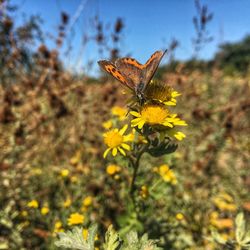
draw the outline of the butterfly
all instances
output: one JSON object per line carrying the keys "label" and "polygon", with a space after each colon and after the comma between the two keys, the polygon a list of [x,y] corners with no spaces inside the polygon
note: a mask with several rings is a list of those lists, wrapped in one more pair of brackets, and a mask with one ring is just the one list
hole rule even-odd
{"label": "butterfly", "polygon": [[157,51],[152,54],[145,64],[141,64],[136,60],[132,58],[126,57],[117,59],[114,64],[107,60],[102,60],[98,61],[99,66],[105,71],[111,75],[125,86],[134,92],[140,101],[144,100],[144,92],[147,86],[150,82],[154,75],[158,67],[160,62],[167,50],[163,51]]}

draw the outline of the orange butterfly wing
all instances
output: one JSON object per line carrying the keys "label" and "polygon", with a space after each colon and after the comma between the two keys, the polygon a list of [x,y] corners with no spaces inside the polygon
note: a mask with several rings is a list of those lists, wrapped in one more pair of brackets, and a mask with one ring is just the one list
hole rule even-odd
{"label": "orange butterfly wing", "polygon": [[105,71],[107,72],[124,85],[131,89],[133,89],[134,84],[133,84],[132,80],[119,71],[116,66],[109,61],[105,60],[100,60],[102,61],[98,61],[99,66]]}
{"label": "orange butterfly wing", "polygon": [[135,59],[126,57],[122,58],[116,60],[115,65],[109,61],[105,60],[98,61],[98,63],[102,69],[110,74],[124,85],[133,90],[141,92],[143,91],[154,75],[158,67],[160,62],[167,50],[163,51],[157,51],[151,55],[145,64],[141,64],[137,61]]}
{"label": "orange butterfly wing", "polygon": [[150,82],[154,75],[163,57],[167,51],[167,50],[163,51],[157,51],[151,55],[151,56],[148,60],[143,66],[143,77],[145,85],[145,86]]}
{"label": "orange butterfly wing", "polygon": [[124,58],[117,59],[115,63],[116,67],[126,76],[132,80],[134,84],[134,86],[136,86],[141,82],[142,68],[143,65],[136,61],[135,59],[131,58],[124,57]]}
{"label": "orange butterfly wing", "polygon": [[145,87],[150,81],[154,75],[158,67],[160,62],[167,50],[163,51],[157,51],[151,55],[151,56],[144,65],[132,58],[126,58],[128,57],[117,59],[115,63],[116,66],[123,74],[132,79],[132,80],[136,86],[143,83]]}

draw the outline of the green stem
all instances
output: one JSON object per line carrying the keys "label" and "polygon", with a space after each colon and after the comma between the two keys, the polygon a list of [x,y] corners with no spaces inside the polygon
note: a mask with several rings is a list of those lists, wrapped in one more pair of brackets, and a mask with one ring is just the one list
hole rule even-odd
{"label": "green stem", "polygon": [[133,170],[133,175],[131,183],[130,192],[131,197],[133,196],[135,189],[135,182],[137,175],[139,167],[139,164],[133,164],[133,168],[134,172]]}
{"label": "green stem", "polygon": [[146,145],[142,147],[140,151],[138,151],[138,154],[134,157],[131,156],[130,159],[131,164],[133,168],[133,175],[130,188],[130,195],[134,204],[135,204],[135,202],[134,193],[136,189],[136,184],[135,186],[137,176],[138,174],[139,165],[141,157],[146,150],[147,149],[147,145]]}

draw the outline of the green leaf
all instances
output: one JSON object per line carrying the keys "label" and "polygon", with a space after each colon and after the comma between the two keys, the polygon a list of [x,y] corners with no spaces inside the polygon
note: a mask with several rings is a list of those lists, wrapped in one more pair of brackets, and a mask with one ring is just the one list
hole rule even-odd
{"label": "green leaf", "polygon": [[75,227],[72,231],[68,231],[65,233],[59,233],[59,240],[55,242],[55,245],[58,247],[70,248],[74,249],[87,250],[94,250],[94,243],[97,232],[97,227],[96,225],[92,225],[88,230],[88,236],[86,240],[83,237],[83,233],[82,235],[83,229],[83,228],[79,227]]}
{"label": "green leaf", "polygon": [[236,225],[236,241],[239,243],[241,243],[244,239],[246,231],[246,227],[244,219],[244,215],[243,213],[239,213],[237,216],[235,221]]}
{"label": "green leaf", "polygon": [[108,230],[105,235],[105,237],[104,250],[116,250],[118,247],[120,243],[119,240],[119,236],[114,230],[112,226],[113,225],[109,226]]}
{"label": "green leaf", "polygon": [[228,242],[224,239],[223,239],[217,231],[212,231],[212,237],[215,242],[220,244],[224,245]]}
{"label": "green leaf", "polygon": [[153,240],[149,240],[147,234],[144,234],[140,239],[138,236],[137,232],[133,231],[132,231],[127,234],[122,247],[121,246],[121,250],[159,250],[162,248],[157,247],[156,242]]}
{"label": "green leaf", "polygon": [[245,235],[245,236],[242,242],[242,246],[246,248],[249,247],[250,250],[250,231],[248,231]]}

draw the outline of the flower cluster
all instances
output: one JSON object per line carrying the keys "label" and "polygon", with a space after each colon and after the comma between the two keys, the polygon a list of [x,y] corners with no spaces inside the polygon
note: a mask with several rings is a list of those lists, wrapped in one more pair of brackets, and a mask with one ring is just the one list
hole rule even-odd
{"label": "flower cluster", "polygon": [[177,180],[175,175],[173,171],[170,169],[168,165],[164,164],[158,167],[154,168],[154,172],[158,173],[162,178],[164,182],[167,182],[173,184],[171,185],[175,185],[177,184]]}
{"label": "flower cluster", "polygon": [[[173,140],[177,140],[179,141],[183,140],[186,136],[178,127],[187,126],[187,123],[179,117],[176,113],[172,113],[170,109],[171,107],[176,106],[177,102],[176,98],[181,95],[180,94],[164,83],[151,81],[146,87],[143,94],[143,97],[139,99],[137,96],[132,96],[128,110],[117,106],[113,107],[111,112],[114,118],[103,123],[103,127],[108,130],[104,134],[104,142],[107,148],[103,155],[105,159],[110,151],[114,157],[119,153],[124,156],[128,155],[125,151],[129,151],[134,148],[135,144],[147,143],[149,148],[152,143],[152,141],[158,139],[158,143],[162,148],[162,143],[166,144]],[[122,123],[121,129],[114,127]],[[151,153],[150,150],[147,152]]]}

